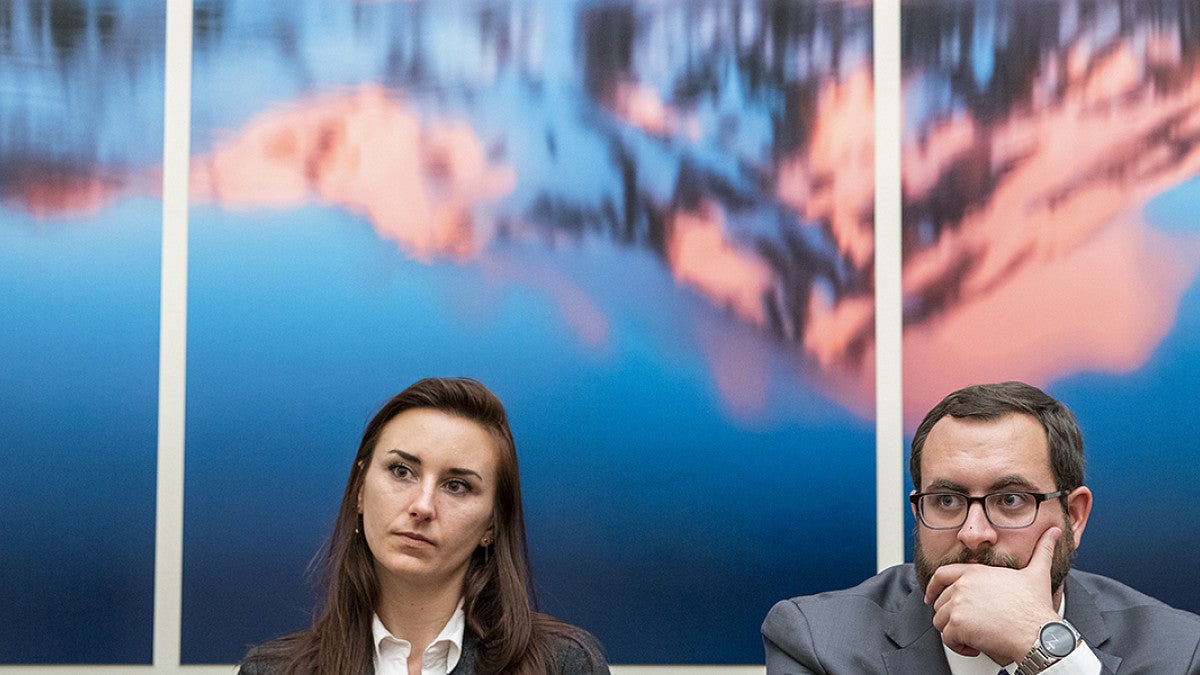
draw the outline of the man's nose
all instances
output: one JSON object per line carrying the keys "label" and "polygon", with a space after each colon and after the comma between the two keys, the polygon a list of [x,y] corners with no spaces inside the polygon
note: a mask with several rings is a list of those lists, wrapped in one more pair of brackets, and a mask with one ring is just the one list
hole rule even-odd
{"label": "man's nose", "polygon": [[995,544],[997,534],[995,529],[987,518],[985,510],[982,503],[976,502],[968,505],[966,518],[958,533],[958,539],[968,548],[974,550],[985,544]]}

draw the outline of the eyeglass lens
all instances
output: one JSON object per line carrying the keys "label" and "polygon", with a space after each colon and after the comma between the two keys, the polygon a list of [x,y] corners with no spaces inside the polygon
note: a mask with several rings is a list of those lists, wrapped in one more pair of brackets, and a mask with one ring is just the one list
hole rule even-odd
{"label": "eyeglass lens", "polygon": [[987,518],[994,527],[1005,528],[1019,528],[1029,526],[1036,518],[1040,501],[1030,494],[1015,492],[989,494],[981,498],[972,498],[956,493],[936,493],[923,495],[920,500],[919,513],[926,526],[937,529],[950,529],[959,527],[965,522],[971,502],[981,501]]}

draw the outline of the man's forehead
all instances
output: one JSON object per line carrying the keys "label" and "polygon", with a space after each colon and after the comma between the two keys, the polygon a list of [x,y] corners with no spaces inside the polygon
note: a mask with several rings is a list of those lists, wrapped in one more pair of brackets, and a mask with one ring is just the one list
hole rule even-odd
{"label": "man's forehead", "polygon": [[1037,419],[1028,414],[1014,413],[994,418],[959,418],[947,416],[939,420],[930,431],[921,454],[921,470],[924,483],[943,480],[962,481],[964,476],[973,476],[988,485],[1014,478],[1023,478],[1030,483],[1040,483],[1053,478],[1045,430]]}

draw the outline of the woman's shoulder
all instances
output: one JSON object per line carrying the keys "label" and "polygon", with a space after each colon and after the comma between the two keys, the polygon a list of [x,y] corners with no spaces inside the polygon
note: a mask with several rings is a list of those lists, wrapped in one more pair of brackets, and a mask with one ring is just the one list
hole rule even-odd
{"label": "woman's shoulder", "polygon": [[285,644],[284,639],[276,639],[250,648],[238,665],[238,675],[273,675],[284,672],[282,665],[283,659],[283,651],[281,647]]}
{"label": "woman's shoulder", "polygon": [[559,629],[548,634],[548,647],[561,675],[606,675],[610,672],[599,641],[590,633],[581,628],[568,624],[559,622]]}
{"label": "woman's shoulder", "polygon": [[272,675],[278,671],[275,664],[275,660],[264,654],[261,648],[256,647],[250,650],[238,665],[238,675]]}

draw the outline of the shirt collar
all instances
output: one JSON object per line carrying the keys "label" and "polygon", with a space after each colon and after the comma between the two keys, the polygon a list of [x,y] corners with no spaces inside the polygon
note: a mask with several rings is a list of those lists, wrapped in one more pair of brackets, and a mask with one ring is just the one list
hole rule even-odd
{"label": "shirt collar", "polygon": [[[442,630],[426,649],[423,658],[423,673],[448,673],[456,667],[461,657],[466,624],[465,620],[464,601],[460,598],[455,610]],[[388,662],[400,660],[402,668],[396,672],[407,673],[406,661],[411,652],[412,646],[409,641],[391,634],[383,624],[377,614],[373,614],[372,627],[375,673],[385,673],[391,670]],[[438,666],[444,655],[444,669]]]}

